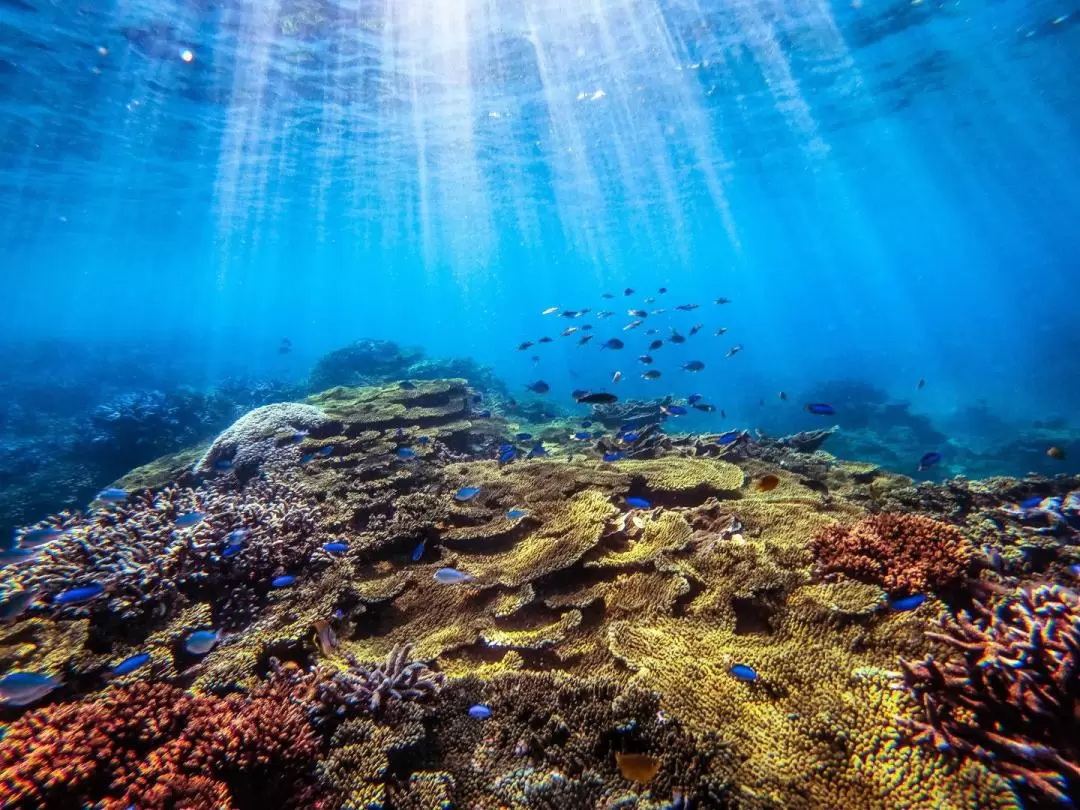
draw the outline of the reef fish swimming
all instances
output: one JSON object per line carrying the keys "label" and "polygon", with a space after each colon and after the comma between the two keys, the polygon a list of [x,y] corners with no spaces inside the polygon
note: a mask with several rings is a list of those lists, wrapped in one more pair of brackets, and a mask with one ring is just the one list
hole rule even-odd
{"label": "reef fish swimming", "polygon": [[25,706],[43,697],[62,685],[61,681],[49,675],[41,673],[21,671],[17,671],[0,678],[0,698],[6,705],[15,706]]}
{"label": "reef fish swimming", "polygon": [[894,610],[901,611],[913,610],[923,604],[928,597],[924,594],[915,594],[909,596],[895,599],[891,598],[888,599],[888,606]]}
{"label": "reef fish swimming", "polygon": [[440,568],[434,574],[434,579],[441,584],[459,584],[471,582],[475,579],[472,575],[467,574],[452,568]]}
{"label": "reef fish swimming", "polygon": [[757,672],[751,667],[745,664],[734,664],[729,669],[729,673],[738,680],[746,682],[752,682],[757,681],[759,677]]}
{"label": "reef fish swimming", "polygon": [[580,404],[611,404],[617,402],[618,398],[616,395],[604,392],[598,392],[594,393],[587,393],[574,399]]}
{"label": "reef fish swimming", "polygon": [[633,508],[646,509],[652,508],[648,500],[638,497],[627,497],[625,500],[627,504]]}
{"label": "reef fish swimming", "polygon": [[96,495],[95,500],[107,503],[119,503],[127,500],[128,494],[126,490],[119,488],[108,488],[103,490]]}
{"label": "reef fish swimming", "polygon": [[348,546],[346,542],[340,541],[334,541],[323,544],[322,548],[329,553],[336,554],[343,553],[348,550]]}
{"label": "reef fish swimming", "polygon": [[206,518],[206,514],[202,512],[189,512],[178,516],[175,520],[174,524],[177,529],[191,528],[200,524]]}
{"label": "reef fish swimming", "polygon": [[462,502],[469,501],[478,495],[480,491],[479,487],[466,486],[459,489],[455,494],[455,500]]}
{"label": "reef fish swimming", "polygon": [[810,403],[804,406],[804,410],[808,413],[816,415],[835,415],[836,411],[832,406],[825,403]]}
{"label": "reef fish swimming", "polygon": [[920,460],[918,466],[918,471],[922,472],[936,465],[942,460],[942,456],[940,452],[932,451],[923,455]]}
{"label": "reef fish swimming", "polygon": [[426,540],[421,540],[411,553],[410,558],[413,562],[417,562],[422,558],[426,544]]}
{"label": "reef fish swimming", "polygon": [[104,586],[99,583],[91,583],[89,585],[61,592],[52,598],[52,603],[59,605],[69,605],[82,603],[95,598],[104,592]]}
{"label": "reef fish swimming", "polygon": [[20,547],[29,549],[45,545],[63,536],[67,532],[53,527],[45,527],[47,528],[32,529],[21,534],[18,538],[18,543]]}
{"label": "reef fish swimming", "polygon": [[219,631],[203,630],[190,632],[184,643],[184,647],[187,652],[197,655],[203,655],[209,652],[217,643],[220,637]]}
{"label": "reef fish swimming", "polygon": [[520,509],[512,509],[507,512],[506,518],[511,519],[516,519],[521,518],[527,515],[527,511]]}
{"label": "reef fish swimming", "polygon": [[490,707],[484,704],[476,704],[469,708],[468,714],[475,719],[482,720],[489,719],[492,715],[492,711]]}
{"label": "reef fish swimming", "polygon": [[151,661],[151,655],[147,653],[140,653],[131,656],[118,664],[111,670],[111,674],[115,676],[121,676],[129,674]]}
{"label": "reef fish swimming", "polygon": [[292,585],[296,582],[296,577],[292,575],[281,575],[271,580],[271,587],[277,588],[288,587]]}

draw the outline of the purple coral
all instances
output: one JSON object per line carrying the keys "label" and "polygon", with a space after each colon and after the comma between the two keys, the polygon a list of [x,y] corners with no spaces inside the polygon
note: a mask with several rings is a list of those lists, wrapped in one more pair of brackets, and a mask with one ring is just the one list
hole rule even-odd
{"label": "purple coral", "polygon": [[965,614],[941,620],[943,633],[926,634],[956,650],[960,656],[941,664],[931,656],[917,663],[900,660],[905,684],[924,711],[926,720],[901,720],[916,741],[977,758],[1010,779],[1034,803],[1049,800],[1068,805],[1080,792],[1080,594],[1058,585],[1045,585],[1001,596],[986,604],[975,602],[971,618]]}
{"label": "purple coral", "polygon": [[404,701],[425,701],[437,695],[445,685],[444,673],[431,671],[424,662],[408,661],[414,645],[404,644],[395,646],[382,664],[372,668],[361,665],[353,656],[346,656],[350,666],[315,685],[315,700],[322,705],[323,713],[327,710],[339,715],[359,710],[376,714],[389,700]]}

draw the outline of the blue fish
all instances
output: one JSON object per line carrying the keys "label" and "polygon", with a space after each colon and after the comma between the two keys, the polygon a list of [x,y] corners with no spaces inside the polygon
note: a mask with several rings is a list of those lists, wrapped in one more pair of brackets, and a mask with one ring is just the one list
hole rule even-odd
{"label": "blue fish", "polygon": [[888,600],[888,604],[893,610],[904,611],[915,609],[924,603],[928,597],[924,594],[915,594],[910,596],[895,599],[890,597]]}
{"label": "blue fish", "polygon": [[402,447],[397,449],[397,456],[402,459],[409,459],[415,457],[415,451],[410,448],[406,447]]}
{"label": "blue fish", "polygon": [[243,549],[243,544],[233,544],[225,547],[222,552],[221,556],[226,559],[233,557],[240,553]]}
{"label": "blue fish", "polygon": [[11,673],[0,679],[0,698],[9,706],[24,706],[41,698],[62,685],[62,682],[52,676],[41,673],[21,671]]}
{"label": "blue fish", "polygon": [[410,557],[413,562],[417,562],[422,558],[425,548],[426,540],[421,540],[419,544],[415,548],[411,554]]}
{"label": "blue fish", "polygon": [[527,455],[528,459],[543,457],[548,455],[548,451],[543,447],[542,443],[538,442],[530,449]]}
{"label": "blue fish", "polygon": [[703,399],[703,395],[696,393],[692,393],[686,400],[691,404],[698,402]]}
{"label": "blue fish", "polygon": [[150,654],[146,653],[140,653],[131,656],[115,666],[110,672],[116,676],[121,676],[129,674],[137,669],[150,662],[151,658]]}
{"label": "blue fish", "polygon": [[615,462],[621,460],[625,458],[625,454],[621,451],[612,452],[604,453],[602,459],[605,462]]}
{"label": "blue fish", "polygon": [[1073,564],[1069,566],[1069,572],[1074,576],[1080,577],[1080,563],[1076,563],[1078,564]]}
{"label": "blue fish", "polygon": [[225,472],[230,471],[234,468],[234,464],[231,460],[225,459],[219,459],[213,462],[213,468],[218,471]]}
{"label": "blue fish", "polygon": [[636,432],[629,432],[622,435],[622,440],[627,443],[632,443],[638,440],[640,434]]}
{"label": "blue fish", "polygon": [[193,527],[199,524],[206,518],[206,514],[202,512],[191,512],[180,515],[176,518],[174,524],[176,528],[180,529]]}
{"label": "blue fish", "polygon": [[348,546],[346,542],[340,541],[334,541],[323,544],[322,548],[329,553],[343,553],[348,550]]}
{"label": "blue fish", "polygon": [[475,719],[482,720],[486,720],[492,716],[492,711],[490,707],[484,704],[476,704],[468,709],[469,715]]}
{"label": "blue fish", "polygon": [[933,451],[925,454],[920,459],[918,467],[918,471],[924,471],[937,464],[942,460],[942,456],[940,452]]}
{"label": "blue fish", "polygon": [[685,407],[677,405],[667,405],[665,406],[661,406],[661,411],[667,415],[678,416],[686,415],[688,413]]}
{"label": "blue fish", "polygon": [[515,458],[516,452],[513,447],[508,449],[502,452],[498,459],[501,464],[505,464],[511,461]]}
{"label": "blue fish", "polygon": [[532,439],[532,434],[525,432],[521,432],[516,434],[516,439],[523,441],[527,441]]}
{"label": "blue fish", "polygon": [[512,509],[507,512],[507,519],[517,519],[523,517],[527,515],[527,511],[520,509]]}
{"label": "blue fish", "polygon": [[69,605],[82,603],[95,598],[104,592],[104,586],[99,583],[92,583],[86,586],[68,590],[60,593],[53,597],[52,603],[59,605]]}
{"label": "blue fish", "polygon": [[250,530],[241,528],[232,531],[225,537],[227,544],[232,545],[236,545],[241,544],[246,541],[250,534]]}
{"label": "blue fish", "polygon": [[478,495],[480,491],[480,487],[473,487],[467,486],[459,489],[455,494],[455,500],[462,502],[469,501]]}
{"label": "blue fish", "polygon": [[439,568],[434,575],[434,579],[441,584],[459,584],[471,582],[475,579],[472,575],[467,574],[452,568]]}
{"label": "blue fish", "polygon": [[651,508],[650,502],[642,498],[636,497],[627,497],[625,500],[628,505],[634,508],[647,509]]}
{"label": "blue fish", "polygon": [[739,431],[729,431],[717,437],[717,443],[721,445],[728,445],[737,441],[740,436]]}
{"label": "blue fish", "polygon": [[1041,496],[1034,496],[1026,499],[1019,504],[1022,509],[1033,509],[1039,506],[1043,500]]}
{"label": "blue fish", "polygon": [[277,588],[290,586],[294,584],[296,580],[296,577],[292,575],[281,575],[271,580],[271,587]]}
{"label": "blue fish", "polygon": [[757,672],[751,667],[745,664],[734,664],[729,669],[729,673],[738,680],[746,682],[752,682],[757,681],[759,677]]}
{"label": "blue fish", "polygon": [[511,449],[513,449],[513,445],[509,443],[502,443],[499,448],[499,452],[501,453]]}
{"label": "blue fish", "polygon": [[320,457],[329,457],[333,452],[334,448],[333,444],[319,449],[315,454]]}
{"label": "blue fish", "polygon": [[581,422],[581,426],[585,428],[588,428],[592,426],[592,424],[591,420],[584,420]]}
{"label": "blue fish", "polygon": [[67,532],[53,527],[47,527],[45,528],[33,529],[25,532],[18,537],[18,543],[21,548],[30,549],[45,545],[62,536]]}
{"label": "blue fish", "polygon": [[209,652],[216,644],[220,637],[220,633],[216,631],[204,630],[190,632],[184,643],[184,647],[187,652],[197,655],[203,655]]}
{"label": "blue fish", "polygon": [[117,503],[126,501],[128,497],[127,491],[120,488],[107,488],[98,493],[94,500],[110,503]]}
{"label": "blue fish", "polygon": [[591,434],[587,432],[581,431],[583,432],[577,432],[573,434],[572,439],[580,441],[586,441],[591,439]]}
{"label": "blue fish", "polygon": [[481,418],[490,418],[492,414],[490,410],[483,410],[476,415]]}
{"label": "blue fish", "polygon": [[306,464],[313,460],[315,456],[313,453],[304,453],[301,457],[301,463]]}
{"label": "blue fish", "polygon": [[18,564],[28,562],[36,558],[41,548],[12,548],[8,549],[0,550],[0,566],[5,566],[11,564]]}
{"label": "blue fish", "polygon": [[835,415],[836,411],[832,406],[824,403],[812,403],[805,405],[804,410],[810,414],[819,415]]}
{"label": "blue fish", "polygon": [[430,440],[428,436],[423,435],[418,437],[417,442],[422,446],[426,446]]}

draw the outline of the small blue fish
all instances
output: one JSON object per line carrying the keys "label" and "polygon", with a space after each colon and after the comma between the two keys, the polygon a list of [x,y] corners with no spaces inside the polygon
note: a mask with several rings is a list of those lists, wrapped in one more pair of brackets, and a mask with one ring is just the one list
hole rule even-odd
{"label": "small blue fish", "polygon": [[306,464],[312,461],[315,457],[313,453],[304,453],[301,457],[301,463]]}
{"label": "small blue fish", "polygon": [[316,450],[316,455],[323,458],[328,457],[333,453],[334,447],[333,445],[328,445],[328,446],[321,448],[317,451]]}
{"label": "small blue fish", "polygon": [[1043,500],[1041,496],[1034,496],[1026,499],[1020,503],[1020,508],[1025,509],[1033,509],[1039,506]]}
{"label": "small blue fish", "polygon": [[532,434],[525,432],[521,432],[516,434],[515,438],[521,441],[527,441],[532,439]]}
{"label": "small blue fish", "polygon": [[15,548],[0,550],[0,566],[25,563],[31,561],[36,558],[41,548],[37,548]]}
{"label": "small blue fish", "polygon": [[45,545],[63,536],[66,532],[52,527],[33,529],[25,532],[18,537],[18,543],[21,548],[30,549]]}
{"label": "small blue fish", "polygon": [[230,460],[226,459],[219,459],[214,461],[213,468],[218,471],[225,472],[231,471],[234,467],[234,463]]}
{"label": "small blue fish", "polygon": [[912,610],[923,604],[928,597],[924,594],[916,594],[896,599],[888,598],[888,604],[893,610],[902,611]]}
{"label": "small blue fish", "polygon": [[402,447],[397,449],[397,456],[402,459],[412,459],[415,455],[415,451],[410,448],[406,447]]}
{"label": "small blue fish", "polygon": [[603,454],[602,459],[605,462],[615,462],[621,460],[625,458],[625,454],[619,450],[615,452],[609,452]]}
{"label": "small blue fish", "polygon": [[225,538],[228,545],[238,545],[244,543],[250,535],[250,530],[241,528],[232,531]]}
{"label": "small blue fish", "polygon": [[476,704],[468,709],[469,715],[475,719],[480,720],[484,720],[489,719],[492,715],[492,711],[489,706],[482,704]]}
{"label": "small blue fish", "polygon": [[38,700],[62,685],[62,682],[52,676],[34,672],[17,671],[11,673],[0,679],[0,698],[9,706],[23,706]]}
{"label": "small blue fish", "polygon": [[203,655],[209,652],[217,643],[220,637],[219,631],[203,630],[198,630],[189,634],[185,641],[184,646],[185,650],[190,653],[196,655]]}
{"label": "small blue fish", "polygon": [[918,467],[918,471],[922,472],[939,463],[942,459],[942,454],[939,452],[933,451],[925,454],[920,459]]}
{"label": "small blue fish", "polygon": [[592,438],[590,433],[582,431],[583,432],[577,432],[572,435],[572,439],[580,441],[586,441]]}
{"label": "small blue fish", "polygon": [[292,575],[281,575],[271,580],[271,587],[277,588],[290,586],[294,584],[296,580],[296,577]]}
{"label": "small blue fish", "polygon": [[721,445],[728,445],[733,443],[739,439],[740,435],[739,431],[729,431],[717,437],[717,443]]}
{"label": "small blue fish", "polygon": [[423,435],[418,437],[417,442],[422,446],[426,446],[430,440],[428,436]]}
{"label": "small blue fish", "polygon": [[235,544],[233,545],[229,545],[224,548],[221,554],[222,558],[228,559],[233,557],[240,553],[243,549],[243,544]]}
{"label": "small blue fish", "polygon": [[527,455],[528,459],[543,457],[548,455],[548,451],[543,447],[542,443],[538,442],[530,449]]}
{"label": "small blue fish", "polygon": [[419,561],[422,557],[425,550],[426,540],[421,540],[419,544],[415,548],[411,554],[410,557],[413,562]]}
{"label": "small blue fish", "polygon": [[745,664],[735,664],[729,668],[729,673],[738,680],[746,682],[752,682],[757,681],[759,677],[757,672],[751,667]]}
{"label": "small blue fish", "polygon": [[323,544],[322,548],[326,551],[333,554],[342,553],[346,552],[348,549],[347,543],[342,541],[334,541]]}
{"label": "small blue fish", "polygon": [[527,515],[527,511],[520,509],[512,509],[507,512],[507,518],[511,520],[521,518]]}
{"label": "small blue fish", "polygon": [[667,415],[678,416],[686,415],[688,413],[685,407],[677,405],[667,405],[665,406],[661,406],[661,411]]}
{"label": "small blue fish", "polygon": [[126,490],[119,488],[107,488],[98,493],[94,500],[109,503],[119,503],[127,500],[128,494]]}
{"label": "small blue fish", "polygon": [[805,405],[804,410],[810,414],[819,415],[835,415],[836,411],[832,406],[824,403],[812,403]]}
{"label": "small blue fish", "polygon": [[636,432],[627,432],[622,435],[622,440],[627,443],[632,443],[638,440],[640,434]]}
{"label": "small blue fish", "polygon": [[294,444],[298,444],[304,440],[308,435],[308,431],[304,430],[295,431],[290,438],[290,441]]}
{"label": "small blue fish", "polygon": [[588,428],[592,426],[592,424],[591,420],[582,420],[581,425],[584,428]]}
{"label": "small blue fish", "polygon": [[490,410],[483,410],[476,415],[481,418],[490,418],[492,414]]}
{"label": "small blue fish", "polygon": [[181,529],[194,527],[202,522],[206,518],[206,514],[202,512],[191,512],[180,515],[176,518],[174,524],[176,528]]}
{"label": "small blue fish", "polygon": [[480,487],[473,487],[467,486],[459,489],[454,496],[456,501],[463,502],[471,500],[478,495],[480,491]]}
{"label": "small blue fish", "polygon": [[626,502],[630,507],[642,509],[647,509],[651,508],[650,502],[642,498],[636,497],[626,497]]}
{"label": "small blue fish", "polygon": [[697,393],[693,393],[686,399],[691,405],[702,400],[703,399],[703,395]]}
{"label": "small blue fish", "polygon": [[516,452],[513,448],[509,448],[501,453],[498,459],[499,463],[504,464],[508,463],[515,458]]}
{"label": "small blue fish", "polygon": [[95,598],[104,592],[104,586],[99,583],[92,583],[86,586],[68,590],[60,593],[53,597],[52,603],[59,605],[69,605],[82,603]]}
{"label": "small blue fish", "polygon": [[452,568],[439,568],[434,575],[434,579],[441,584],[459,584],[471,582],[475,579],[472,575],[467,574]]}
{"label": "small blue fish", "polygon": [[1078,564],[1073,564],[1069,566],[1069,572],[1074,576],[1080,577],[1080,563],[1076,563]]}
{"label": "small blue fish", "polygon": [[111,671],[111,675],[120,676],[127,675],[151,661],[151,655],[147,653],[140,653],[131,656],[115,666]]}

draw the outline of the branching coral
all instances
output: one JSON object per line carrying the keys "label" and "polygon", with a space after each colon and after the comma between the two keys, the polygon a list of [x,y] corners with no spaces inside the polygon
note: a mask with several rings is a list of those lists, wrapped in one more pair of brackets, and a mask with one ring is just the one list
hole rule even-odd
{"label": "branching coral", "polygon": [[974,547],[957,528],[922,515],[885,513],[866,517],[853,527],[837,525],[828,528],[814,539],[813,546],[823,573],[843,573],[855,579],[878,584],[890,591],[917,592],[948,587],[963,578],[974,555]]}
{"label": "branching coral", "polygon": [[12,724],[0,746],[0,805],[6,808],[43,808],[94,804],[107,810],[136,806],[143,810],[182,807],[197,810],[275,806],[311,807],[311,787],[318,744],[300,706],[287,693],[264,690],[251,698],[235,695],[224,698],[191,695],[168,685],[141,682],[112,690],[93,702],[53,705],[24,715]]}
{"label": "branching coral", "polygon": [[1080,794],[1080,594],[1056,585],[1045,585],[1001,597],[987,604],[975,602],[972,617],[964,614],[942,620],[943,633],[928,634],[957,652],[960,656],[941,664],[931,656],[920,662],[901,661],[905,684],[921,705],[927,719],[906,722],[914,740],[977,758],[1014,781],[1021,792],[1036,802],[1050,800],[1067,805]]}

